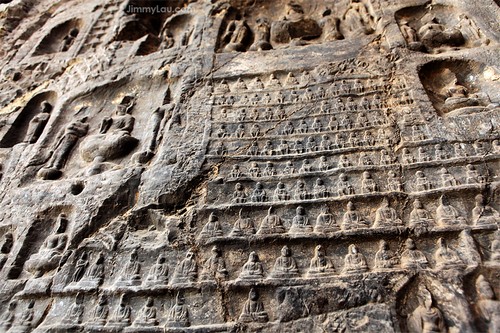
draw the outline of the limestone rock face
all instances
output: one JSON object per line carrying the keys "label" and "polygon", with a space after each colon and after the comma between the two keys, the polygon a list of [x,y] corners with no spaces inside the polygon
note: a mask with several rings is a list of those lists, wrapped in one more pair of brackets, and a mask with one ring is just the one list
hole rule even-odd
{"label": "limestone rock face", "polygon": [[500,56],[498,22],[500,7],[492,0],[295,0],[190,0],[155,1],[121,0],[6,0],[0,2],[0,332],[498,332],[500,328],[500,239],[499,188]]}

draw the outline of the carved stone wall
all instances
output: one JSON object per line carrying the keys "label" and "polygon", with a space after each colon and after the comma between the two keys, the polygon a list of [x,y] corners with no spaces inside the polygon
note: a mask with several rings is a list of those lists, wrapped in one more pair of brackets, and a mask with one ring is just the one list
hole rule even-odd
{"label": "carved stone wall", "polygon": [[498,2],[491,0],[360,0],[324,1],[252,0],[200,1],[97,0],[91,1],[15,0],[0,2],[1,74],[0,105],[0,332],[498,332],[500,328],[500,267],[499,160],[500,84]]}

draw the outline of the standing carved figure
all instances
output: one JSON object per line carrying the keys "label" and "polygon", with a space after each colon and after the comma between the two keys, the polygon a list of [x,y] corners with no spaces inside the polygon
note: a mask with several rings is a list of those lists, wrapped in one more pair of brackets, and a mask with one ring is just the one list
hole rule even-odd
{"label": "standing carved figure", "polygon": [[223,42],[227,43],[223,50],[225,52],[238,52],[245,51],[245,44],[248,38],[249,38],[250,32],[248,28],[245,20],[232,20],[228,25],[225,33],[222,38]]}
{"label": "standing carved figure", "polygon": [[39,113],[33,117],[29,124],[27,132],[25,138],[24,142],[32,144],[36,142],[42,133],[50,117],[50,113],[52,109],[52,105],[46,101],[42,101]]}
{"label": "standing carved figure", "polygon": [[414,310],[409,319],[409,327],[411,332],[420,333],[445,333],[447,332],[441,311],[433,305],[432,295],[427,289],[426,287],[422,286],[419,290],[417,297],[418,298],[419,306]]}

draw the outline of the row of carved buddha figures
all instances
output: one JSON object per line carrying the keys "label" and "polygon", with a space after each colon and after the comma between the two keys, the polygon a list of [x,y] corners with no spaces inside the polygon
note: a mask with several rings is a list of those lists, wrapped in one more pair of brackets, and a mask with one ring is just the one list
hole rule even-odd
{"label": "row of carved buddha figures", "polygon": [[[389,200],[385,198],[376,212],[373,221],[357,210],[353,202],[348,202],[345,212],[341,215],[341,223],[339,224],[335,216],[326,205],[322,207],[321,212],[317,217],[314,226],[302,205],[297,207],[295,215],[290,223],[285,222],[283,218],[277,214],[274,208],[270,207],[266,215],[262,220],[257,232],[252,218],[244,217],[241,210],[229,236],[237,237],[248,236],[255,234],[259,235],[288,233],[293,234],[310,234],[315,233],[320,234],[364,228],[404,227],[405,224],[395,209],[390,206]],[[408,227],[430,229],[434,227],[467,226],[467,220],[455,207],[451,205],[446,197],[442,196],[435,212],[435,219],[418,198],[413,201],[413,208],[409,216]],[[478,194],[475,199],[475,206],[472,211],[472,224],[478,226],[497,225],[500,221],[500,215],[497,210],[490,206],[484,196]],[[201,230],[200,238],[219,237],[223,236],[223,229],[218,217],[212,212],[208,221]],[[291,225],[287,232],[286,223]]]}
{"label": "row of carved buddha figures", "polygon": [[[252,79],[244,80],[240,77],[230,86],[225,79],[221,80],[214,89],[214,93],[218,95],[228,94],[232,93],[237,94],[245,94],[251,92],[258,92],[267,90],[272,91],[287,89],[305,88],[311,86],[328,85],[327,92],[329,97],[341,95],[353,95],[386,90],[391,88],[391,84],[387,81],[385,77],[343,78],[334,80],[328,83],[321,83],[311,74],[307,71],[303,71],[298,79],[292,72],[289,72],[285,78],[281,79],[275,74],[270,74],[269,78],[263,82],[259,76]],[[399,79],[392,88],[405,89],[406,84]]]}
{"label": "row of carved buddha figures", "polygon": [[[381,188],[379,181],[375,180],[371,173],[367,171],[363,172],[359,181],[352,181],[347,173],[341,173],[335,186],[329,188],[322,178],[317,178],[314,182],[312,190],[308,190],[305,180],[298,179],[292,190],[289,190],[287,186],[284,182],[278,182],[270,194],[262,182],[256,182],[253,189],[249,191],[240,183],[235,184],[233,193],[231,199],[231,204],[237,204],[256,203],[260,204],[270,202],[299,201],[340,197],[355,195],[363,195],[372,193],[395,192],[423,192],[435,189],[447,189],[460,186],[460,182],[445,168],[441,168],[439,172],[440,176],[440,181],[436,184],[430,181],[422,171],[416,171],[415,178],[412,183],[403,185],[400,177],[391,169],[387,174],[386,184],[385,188]],[[486,184],[487,179],[478,173],[474,166],[467,165],[465,184],[469,185],[480,184]],[[265,169],[264,175],[273,175],[271,171]],[[255,170],[251,170],[250,176],[255,174]],[[357,182],[359,188],[354,187]],[[267,168],[273,167],[268,164]]]}

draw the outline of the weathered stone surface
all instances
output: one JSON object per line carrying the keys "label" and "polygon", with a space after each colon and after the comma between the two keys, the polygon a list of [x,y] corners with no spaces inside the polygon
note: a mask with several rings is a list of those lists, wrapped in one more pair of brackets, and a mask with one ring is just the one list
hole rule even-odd
{"label": "weathered stone surface", "polygon": [[498,1],[433,0],[251,1],[242,0],[106,1],[0,0],[1,39],[0,150],[0,332],[495,332],[500,331],[500,215],[498,211],[500,91]]}

